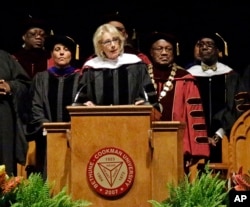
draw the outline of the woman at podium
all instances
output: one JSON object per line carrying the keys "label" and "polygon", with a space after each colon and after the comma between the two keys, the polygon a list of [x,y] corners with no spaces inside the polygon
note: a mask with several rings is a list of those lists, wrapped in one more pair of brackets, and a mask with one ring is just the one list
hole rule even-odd
{"label": "woman at podium", "polygon": [[86,61],[83,66],[82,71],[82,78],[81,78],[79,90],[75,99],[75,104],[94,105],[127,105],[134,104],[132,105],[150,104],[158,109],[160,108],[158,103],[157,96],[154,86],[147,70],[147,65],[139,58],[133,54],[124,53],[124,45],[125,39],[117,29],[117,28],[109,24],[103,24],[97,28],[93,36],[93,43],[96,56]]}

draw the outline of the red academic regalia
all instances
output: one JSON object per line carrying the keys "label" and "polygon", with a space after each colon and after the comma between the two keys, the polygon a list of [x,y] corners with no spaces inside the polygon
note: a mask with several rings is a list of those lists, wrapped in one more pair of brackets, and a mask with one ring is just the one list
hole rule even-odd
{"label": "red academic regalia", "polygon": [[[174,88],[170,91],[166,93],[168,94],[160,100],[163,107],[163,110],[161,120],[166,121],[178,121],[183,122],[187,125],[184,131],[184,154],[190,156],[209,157],[209,146],[207,136],[207,132],[205,123],[205,119],[201,102],[199,91],[194,77],[184,69],[178,66],[176,73],[172,82]],[[154,67],[154,79],[157,86],[157,91],[159,95],[162,90],[164,83],[167,81],[170,74],[171,68],[158,68]]]}
{"label": "red academic regalia", "polygon": [[41,49],[31,49],[29,50],[22,48],[20,50],[13,54],[13,55],[16,59],[23,67],[31,78],[32,77],[38,72],[41,72],[47,70],[51,64],[49,64],[49,55],[45,50]]}

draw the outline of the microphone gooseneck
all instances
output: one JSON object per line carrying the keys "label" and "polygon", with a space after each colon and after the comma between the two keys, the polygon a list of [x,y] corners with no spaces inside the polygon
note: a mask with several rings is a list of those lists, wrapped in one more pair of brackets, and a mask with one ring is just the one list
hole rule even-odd
{"label": "microphone gooseneck", "polygon": [[74,103],[73,101],[72,106],[79,106],[84,104],[82,103],[80,103],[78,102],[79,96],[81,92],[87,85],[88,84],[83,84],[77,92],[75,98],[74,99]]}

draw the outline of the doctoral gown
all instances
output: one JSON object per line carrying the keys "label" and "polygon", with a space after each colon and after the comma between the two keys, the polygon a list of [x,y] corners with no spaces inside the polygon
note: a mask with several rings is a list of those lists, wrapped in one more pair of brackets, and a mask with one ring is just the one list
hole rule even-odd
{"label": "doctoral gown", "polygon": [[29,75],[30,77],[34,77],[34,76],[37,72],[41,72],[47,70],[49,65],[49,58],[50,56],[48,52],[42,49],[38,48],[31,49],[27,50],[27,49],[22,48],[15,53],[13,55],[26,71]]}
{"label": "doctoral gown", "polygon": [[[204,115],[203,108],[201,103],[201,99],[195,78],[183,68],[179,66],[174,63],[173,65],[177,68],[176,74],[172,82],[173,86],[173,89],[167,92],[166,96],[163,97],[160,101],[163,107],[161,121],[179,121],[186,124],[184,132],[183,143],[183,148],[185,159],[191,159],[194,157],[205,158],[209,157],[210,154]],[[154,66],[154,79],[157,86],[157,92],[160,97],[160,94],[163,89],[164,84],[168,79],[170,75],[172,67],[164,66]]]}
{"label": "doctoral gown", "polygon": [[[229,136],[231,128],[237,117],[234,98],[238,91],[239,85],[239,75],[231,68],[223,63],[217,62],[216,65],[217,69],[214,71],[210,69],[203,72],[201,65],[196,65],[188,69],[189,72],[194,76],[195,76],[198,82],[200,92],[205,113],[207,128],[208,126],[208,136],[212,137],[218,129],[222,128],[227,136]],[[221,162],[221,142],[219,142],[216,147],[211,147],[211,151],[210,162]]]}
{"label": "doctoral gown", "polygon": [[31,91],[31,97],[32,101],[30,122],[27,128],[27,139],[36,141],[37,148],[36,152],[37,154],[37,163],[36,170],[39,172],[44,173],[44,177],[46,177],[46,163],[45,165],[46,157],[46,138],[43,133],[43,129],[42,125],[46,122],[70,122],[70,116],[68,111],[66,107],[72,104],[77,91],[79,80],[80,74],[78,69],[75,69],[71,74],[63,75],[59,75],[52,73],[49,68],[48,71],[38,72],[34,77],[32,82]]}
{"label": "doctoral gown", "polygon": [[7,95],[0,95],[0,161],[0,165],[5,163],[6,167],[6,172],[10,175],[16,175],[17,171],[16,167],[18,162],[24,166],[26,161],[27,147],[28,147],[25,136],[24,131],[24,125],[26,121],[26,103],[28,95],[28,91],[30,86],[30,78],[20,64],[9,54],[4,51],[0,50],[0,79],[4,79],[5,81],[9,83],[11,90],[11,94]]}
{"label": "doctoral gown", "polygon": [[83,103],[87,101],[91,101],[97,105],[122,105],[135,104],[136,101],[143,100],[148,103],[152,105],[159,110],[159,106],[157,98],[157,95],[147,70],[146,64],[142,62],[140,58],[133,54],[124,53],[116,60],[107,60],[103,61],[101,58],[97,57],[91,59],[86,62],[83,67],[83,73],[81,81],[81,91],[78,102]]}

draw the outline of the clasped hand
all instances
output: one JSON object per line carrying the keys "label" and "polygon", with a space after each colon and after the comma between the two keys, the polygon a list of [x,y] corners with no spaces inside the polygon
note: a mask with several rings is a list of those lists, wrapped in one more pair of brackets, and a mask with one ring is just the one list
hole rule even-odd
{"label": "clasped hand", "polygon": [[10,93],[10,87],[8,83],[6,82],[4,81],[6,80],[0,79],[0,95],[5,95],[9,93]]}
{"label": "clasped hand", "polygon": [[208,143],[212,145],[212,146],[216,146],[216,145],[220,140],[221,138],[216,134],[212,137],[208,137]]}

